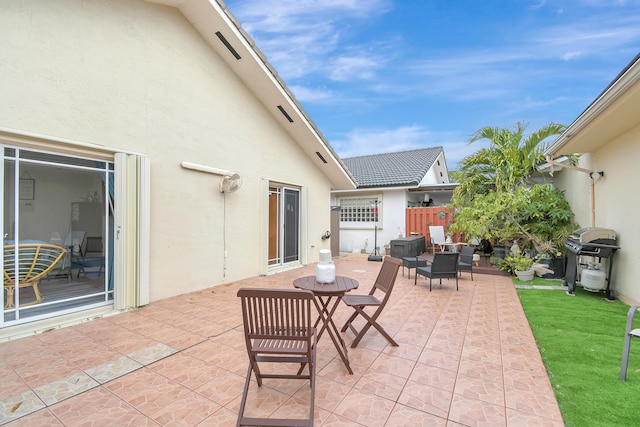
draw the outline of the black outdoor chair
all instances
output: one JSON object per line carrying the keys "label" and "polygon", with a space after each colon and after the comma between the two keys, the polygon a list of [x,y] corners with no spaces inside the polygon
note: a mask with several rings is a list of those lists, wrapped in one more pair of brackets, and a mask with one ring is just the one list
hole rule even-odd
{"label": "black outdoor chair", "polygon": [[417,280],[418,274],[429,278],[429,289],[431,292],[432,286],[432,279],[440,279],[440,285],[442,282],[442,278],[455,278],[456,282],[456,290],[458,290],[458,261],[459,253],[455,252],[435,252],[433,260],[427,267],[417,267],[414,280],[414,285],[417,284]]}
{"label": "black outdoor chair", "polygon": [[419,256],[420,252],[419,245],[416,245],[416,255],[412,257],[402,257],[402,273],[404,277],[404,272],[405,266],[408,270],[408,277],[410,280],[411,269],[414,269],[418,267],[423,267],[427,265],[427,260]]}
{"label": "black outdoor chair", "polygon": [[458,265],[458,269],[461,275],[461,271],[469,271],[471,275],[471,279],[473,282],[473,255],[475,251],[475,248],[468,246],[463,246],[460,253]]}

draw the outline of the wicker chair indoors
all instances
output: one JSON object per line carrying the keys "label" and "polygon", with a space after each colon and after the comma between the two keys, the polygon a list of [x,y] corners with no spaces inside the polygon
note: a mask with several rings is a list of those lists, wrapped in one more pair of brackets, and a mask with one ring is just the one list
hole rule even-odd
{"label": "wicker chair indoors", "polygon": [[25,306],[41,303],[44,299],[38,288],[40,280],[48,274],[64,256],[67,250],[62,247],[43,243],[19,243],[18,248],[17,265],[16,258],[15,245],[4,245],[3,273],[4,279],[4,289],[6,293],[5,305],[5,309],[13,308],[15,304],[15,287],[17,278],[19,289],[32,287],[35,296],[35,300],[19,304]]}

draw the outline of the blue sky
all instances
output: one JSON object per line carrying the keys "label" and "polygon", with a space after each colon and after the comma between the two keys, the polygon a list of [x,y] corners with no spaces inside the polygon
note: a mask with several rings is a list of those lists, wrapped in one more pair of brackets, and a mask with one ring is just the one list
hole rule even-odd
{"label": "blue sky", "polygon": [[227,6],[248,32],[340,157],[347,157],[443,146],[450,170],[462,158],[484,145],[466,143],[474,132],[484,126],[513,127],[517,121],[527,122],[529,133],[551,122],[570,124],[605,88],[640,50],[640,0],[502,0],[226,0]]}

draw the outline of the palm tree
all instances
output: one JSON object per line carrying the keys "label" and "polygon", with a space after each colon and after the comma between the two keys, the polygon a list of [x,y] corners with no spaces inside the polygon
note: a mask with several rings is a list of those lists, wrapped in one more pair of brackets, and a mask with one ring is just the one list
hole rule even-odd
{"label": "palm tree", "polygon": [[474,133],[468,143],[487,139],[491,142],[489,148],[484,148],[464,158],[460,163],[457,171],[452,172],[453,179],[460,183],[454,194],[454,205],[465,205],[464,201],[471,201],[475,195],[486,194],[490,191],[512,191],[519,186],[525,184],[526,180],[544,158],[544,151],[547,146],[546,140],[551,136],[560,134],[566,129],[565,125],[551,123],[525,137],[526,124],[518,122],[513,130],[504,128],[490,127],[483,127]]}

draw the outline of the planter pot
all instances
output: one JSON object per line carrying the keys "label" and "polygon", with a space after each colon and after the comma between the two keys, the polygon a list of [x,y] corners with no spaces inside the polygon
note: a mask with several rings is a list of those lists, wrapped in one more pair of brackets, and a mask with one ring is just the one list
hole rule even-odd
{"label": "planter pot", "polygon": [[385,250],[386,255],[389,256],[391,255],[391,249],[390,247],[386,247]]}
{"label": "planter pot", "polygon": [[530,270],[522,271],[516,270],[515,273],[519,280],[524,282],[533,280],[534,275],[535,271],[533,268],[528,269]]}

